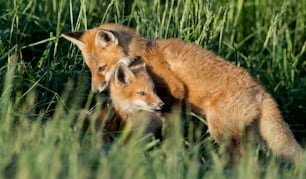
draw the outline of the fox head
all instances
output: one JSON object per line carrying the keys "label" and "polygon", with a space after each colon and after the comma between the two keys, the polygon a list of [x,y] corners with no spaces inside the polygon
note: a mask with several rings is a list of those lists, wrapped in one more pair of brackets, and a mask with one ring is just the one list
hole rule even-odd
{"label": "fox head", "polygon": [[110,96],[113,101],[114,107],[119,106],[120,110],[127,111],[125,112],[130,112],[134,110],[142,110],[151,112],[155,111],[160,110],[164,104],[162,100],[157,96],[154,90],[154,83],[150,77],[147,73],[145,68],[145,64],[139,65],[136,68],[130,67],[134,70],[132,70],[127,66],[123,63],[120,62],[116,67],[110,85]]}
{"label": "fox head", "polygon": [[83,58],[85,62],[89,68],[91,72],[91,86],[93,91],[97,91],[101,92],[108,87],[111,78],[117,64],[119,60],[126,62],[128,65],[129,61],[128,58],[124,58],[129,56],[128,51],[131,44],[136,44],[131,36],[135,36],[132,31],[127,33],[127,30],[118,30],[124,28],[119,26],[108,24],[106,24],[99,27],[90,30],[84,31],[75,32],[67,33],[63,33],[61,36],[78,46],[77,47],[81,50]]}

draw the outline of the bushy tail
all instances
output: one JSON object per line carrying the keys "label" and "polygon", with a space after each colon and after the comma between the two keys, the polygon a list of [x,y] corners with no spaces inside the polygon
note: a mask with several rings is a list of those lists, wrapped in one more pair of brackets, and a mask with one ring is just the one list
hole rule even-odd
{"label": "bushy tail", "polygon": [[280,112],[275,101],[273,99],[269,94],[264,94],[266,95],[263,100],[262,111],[262,115],[259,121],[259,131],[262,137],[266,142],[269,147],[279,156],[285,159],[292,160],[299,156],[303,153],[303,150],[294,137],[294,136],[289,128],[288,124],[283,120]]}

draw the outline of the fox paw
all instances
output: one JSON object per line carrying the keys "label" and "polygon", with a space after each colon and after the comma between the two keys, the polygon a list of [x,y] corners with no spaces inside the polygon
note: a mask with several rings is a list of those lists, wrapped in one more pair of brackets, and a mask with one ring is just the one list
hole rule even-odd
{"label": "fox paw", "polygon": [[186,92],[183,84],[181,83],[177,85],[173,88],[172,88],[171,92],[174,97],[179,100],[183,100],[185,98]]}

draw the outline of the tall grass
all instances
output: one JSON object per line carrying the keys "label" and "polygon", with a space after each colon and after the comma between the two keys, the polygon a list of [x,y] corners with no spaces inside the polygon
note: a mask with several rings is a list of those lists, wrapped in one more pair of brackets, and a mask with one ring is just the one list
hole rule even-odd
{"label": "tall grass", "polygon": [[205,131],[205,119],[188,120],[191,116],[182,119],[175,113],[165,120],[166,139],[161,144],[157,141],[146,142],[144,137],[137,136],[124,143],[125,131],[112,143],[101,142],[102,131],[93,129],[82,137],[80,128],[70,128],[78,109],[88,109],[94,106],[108,106],[107,94],[98,95],[90,93],[90,76],[78,49],[68,42],[59,38],[60,33],[88,29],[103,23],[112,22],[127,25],[135,29],[145,37],[154,39],[163,38],[180,38],[188,42],[193,42],[214,51],[235,64],[246,68],[254,77],[259,79],[278,102],[285,119],[301,143],[305,143],[306,90],[306,17],[305,0],[276,1],[268,0],[239,0],[235,1],[199,0],[164,0],[142,1],[138,0],[76,1],[55,0],[51,1],[23,0],[0,1],[0,92],[0,178],[270,178],[304,178],[306,174],[306,163],[302,161],[295,164],[284,163],[276,159],[268,151],[261,154],[259,146],[248,146],[247,154],[235,169],[227,164],[223,146],[217,147]]}

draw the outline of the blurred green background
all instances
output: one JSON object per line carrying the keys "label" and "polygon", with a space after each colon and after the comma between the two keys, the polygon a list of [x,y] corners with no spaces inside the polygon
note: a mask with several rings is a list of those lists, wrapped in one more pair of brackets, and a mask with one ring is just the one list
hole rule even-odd
{"label": "blurred green background", "polygon": [[[59,37],[62,32],[66,32],[90,29],[103,23],[116,23],[126,25],[134,29],[142,35],[149,39],[172,38],[179,38],[187,42],[192,42],[217,53],[221,56],[237,65],[245,68],[256,78],[260,80],[277,101],[285,119],[289,124],[300,143],[305,144],[306,134],[306,51],[306,0],[282,0],[278,1],[270,0],[237,0],[233,1],[215,0],[154,0],[150,1],[130,0],[121,1],[117,0],[76,1],[68,0],[13,0],[0,2],[0,90],[1,94],[0,103],[0,161],[0,167],[3,172],[2,177],[12,176],[19,177],[24,176],[72,178],[77,177],[77,170],[84,164],[86,169],[83,174],[85,178],[90,176],[90,171],[95,171],[92,177],[97,176],[104,161],[96,159],[93,154],[100,156],[95,137],[83,148],[77,145],[77,134],[71,133],[69,123],[78,109],[91,107],[101,100],[107,105],[107,94],[98,95],[90,93],[90,75],[78,49],[69,42]],[[188,172],[193,173],[189,168],[193,165],[197,166],[196,176],[203,176],[200,171],[216,166],[207,176],[218,176],[219,168],[225,166],[209,164],[203,166],[198,163],[191,163],[192,155],[182,155],[188,158],[188,162],[183,164],[184,178],[189,176]],[[29,169],[23,166],[36,154],[29,151],[32,147],[37,147],[36,153],[41,153],[41,160],[53,156],[50,166],[64,166],[67,172],[55,167],[53,177],[52,172],[39,172],[49,165],[29,162]],[[166,178],[171,176],[171,169],[159,169],[153,158],[150,166],[157,169],[161,173],[149,172],[148,176],[159,178]],[[226,170],[220,170],[223,177],[239,177],[239,173],[232,174]],[[54,121],[53,127],[46,128],[47,132],[39,126],[50,120]],[[85,159],[83,155],[88,148],[95,151]],[[59,145],[56,150],[49,150],[41,144],[47,144],[54,148]],[[57,143],[65,140],[71,146],[67,147]],[[137,177],[147,176],[145,171],[139,173],[135,171]],[[96,168],[87,168],[86,160],[91,162],[89,166],[96,164]],[[69,153],[77,155],[66,158],[61,156]],[[119,166],[122,159],[115,155]],[[29,149],[28,154],[22,154],[23,149]],[[302,176],[304,169],[294,175]],[[153,154],[160,156],[158,150]],[[123,170],[120,176],[134,176],[132,175],[123,175]],[[67,119],[60,122],[56,119]],[[209,158],[215,162],[219,160]],[[174,151],[173,156],[178,156]],[[276,172],[275,177],[280,177]],[[72,171],[71,166],[76,167]],[[48,139],[52,140],[44,143]]]}

